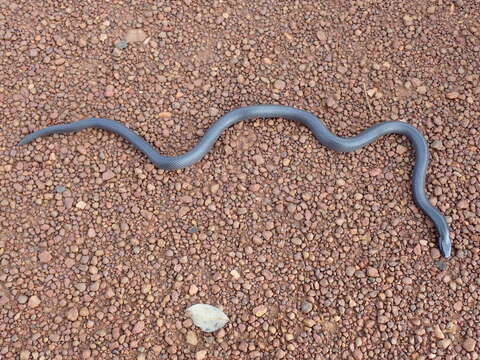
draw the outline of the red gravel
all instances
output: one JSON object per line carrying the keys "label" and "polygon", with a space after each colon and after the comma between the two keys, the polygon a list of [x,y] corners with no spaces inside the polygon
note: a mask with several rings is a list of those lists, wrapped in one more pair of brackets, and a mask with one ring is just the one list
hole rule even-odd
{"label": "red gravel", "polygon": [[[0,359],[479,359],[480,349],[479,269],[480,265],[480,140],[480,8],[477,1],[458,0],[404,1],[159,1],[107,1],[58,2],[4,1],[0,1],[0,102],[2,132],[0,138]],[[184,171],[168,172],[154,169],[147,159],[118,137],[97,129],[40,139],[25,147],[14,147],[23,135],[46,126],[94,116],[118,119],[156,145],[163,154],[179,154],[192,147],[206,128],[224,113],[240,106],[275,102],[317,113],[336,134],[350,136],[379,121],[403,120],[421,129],[432,148],[427,190],[432,200],[451,220],[454,255],[447,263],[438,257],[433,225],[413,204],[409,182],[413,158],[407,139],[391,135],[352,155],[335,153],[319,145],[307,129],[281,119],[240,124],[227,131],[205,159]],[[221,307],[232,321],[214,335],[201,333],[183,311],[198,301]],[[128,48],[120,41],[128,36]]]}

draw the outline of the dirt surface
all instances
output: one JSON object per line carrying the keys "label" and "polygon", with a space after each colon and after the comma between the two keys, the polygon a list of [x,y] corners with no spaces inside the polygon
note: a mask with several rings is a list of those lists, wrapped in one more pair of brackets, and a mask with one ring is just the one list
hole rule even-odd
{"label": "dirt surface", "polygon": [[[480,4],[474,0],[398,1],[112,1],[42,2],[0,0],[0,225],[0,359],[479,359],[480,350],[480,221],[479,133],[480,129]],[[340,154],[320,146],[306,128],[281,119],[243,123],[228,130],[203,161],[183,171],[167,172],[155,169],[143,155],[117,136],[98,129],[43,138],[22,148],[14,146],[26,133],[48,126],[94,116],[119,120],[153,143],[163,154],[179,154],[192,147],[210,124],[232,108],[260,103],[275,103],[294,106],[317,114],[337,135],[350,136],[373,124],[389,120],[407,121],[421,130],[432,148],[427,190],[432,201],[447,215],[452,230],[453,258],[447,262],[439,257],[434,226],[412,202],[410,177],[414,156],[406,138],[391,135],[353,154]],[[185,308],[198,302],[220,306],[231,321],[215,334],[204,334],[185,316]]]}

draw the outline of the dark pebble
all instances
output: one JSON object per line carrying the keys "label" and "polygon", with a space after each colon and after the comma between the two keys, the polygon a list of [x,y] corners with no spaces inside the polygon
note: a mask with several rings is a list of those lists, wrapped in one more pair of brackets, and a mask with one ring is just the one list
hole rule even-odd
{"label": "dark pebble", "polygon": [[443,271],[447,269],[447,264],[445,262],[441,261],[436,261],[436,265],[440,271]]}

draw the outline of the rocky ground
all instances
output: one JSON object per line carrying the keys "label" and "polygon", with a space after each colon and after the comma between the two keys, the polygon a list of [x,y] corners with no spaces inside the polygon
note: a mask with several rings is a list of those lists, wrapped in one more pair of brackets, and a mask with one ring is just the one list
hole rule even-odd
{"label": "rocky ground", "polygon": [[[480,350],[480,221],[480,142],[480,4],[473,0],[244,1],[80,1],[76,2],[0,0],[0,359],[479,359]],[[350,136],[373,124],[391,119],[408,122],[422,131],[432,148],[427,189],[430,198],[446,215],[452,227],[453,258],[445,262],[435,247],[436,229],[412,201],[410,177],[414,155],[406,138],[390,135],[353,154],[336,153],[319,145],[306,128],[282,119],[247,122],[227,130],[204,160],[185,170],[170,172],[155,169],[146,158],[118,136],[99,130],[43,138],[23,147],[14,146],[25,134],[43,127],[93,116],[119,120],[157,146],[162,154],[177,155],[191,148],[218,117],[237,107],[259,103],[275,103],[294,106],[317,114],[337,135]],[[201,302],[219,306],[231,318],[226,327],[213,334],[202,333],[185,314],[186,307]]]}

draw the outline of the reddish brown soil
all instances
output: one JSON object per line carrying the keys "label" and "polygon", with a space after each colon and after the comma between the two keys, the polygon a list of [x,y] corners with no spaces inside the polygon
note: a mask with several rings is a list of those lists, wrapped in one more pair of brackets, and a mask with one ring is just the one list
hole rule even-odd
{"label": "reddish brown soil", "polygon": [[[0,359],[479,359],[480,350],[480,175],[480,4],[475,0],[383,1],[195,1],[0,1]],[[336,153],[319,145],[307,129],[280,119],[239,124],[228,130],[204,160],[186,170],[170,172],[155,169],[142,154],[117,136],[98,130],[43,138],[23,147],[14,146],[26,133],[48,126],[94,116],[120,120],[167,154],[179,154],[192,147],[210,124],[232,108],[260,103],[275,103],[294,106],[317,114],[335,134],[350,136],[373,124],[389,120],[405,121],[421,129],[432,148],[427,190],[432,201],[445,213],[451,224],[454,252],[450,261],[440,259],[433,225],[412,202],[410,176],[414,156],[405,137],[389,136],[353,154]],[[198,301],[221,307],[232,321],[214,335],[199,332],[183,311]],[[133,34],[142,40],[120,50],[114,45],[133,29],[142,29]]]}

